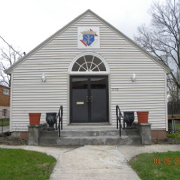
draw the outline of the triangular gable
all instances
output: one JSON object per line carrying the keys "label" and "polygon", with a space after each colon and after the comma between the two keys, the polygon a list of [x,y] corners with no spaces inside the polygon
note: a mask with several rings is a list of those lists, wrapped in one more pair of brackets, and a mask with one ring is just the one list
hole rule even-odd
{"label": "triangular gable", "polygon": [[40,44],[27,54],[18,61],[11,66],[7,69],[6,68],[5,73],[10,74],[13,70],[15,68],[22,62],[26,59],[31,56],[43,46],[49,42],[58,35],[70,26],[86,15],[89,14],[93,15],[96,18],[107,26],[111,28],[113,30],[118,34],[123,37],[131,44],[139,49],[143,52],[153,60],[164,69],[167,74],[168,72],[169,74],[170,70],[164,63],[160,61],[149,53],[142,48],[138,45],[132,40],[121,32],[116,28],[110,24],[102,18],[96,14],[92,11],[90,10],[88,10],[86,11],[77,17],[65,26],[59,30],[47,39]]}

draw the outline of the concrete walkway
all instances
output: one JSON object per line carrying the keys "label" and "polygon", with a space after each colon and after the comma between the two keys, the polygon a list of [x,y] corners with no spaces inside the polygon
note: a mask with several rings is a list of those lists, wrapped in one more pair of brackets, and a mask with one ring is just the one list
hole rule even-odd
{"label": "concrete walkway", "polygon": [[140,179],[127,163],[131,158],[139,154],[144,153],[160,152],[175,151],[180,151],[180,145],[161,145],[139,146],[129,146],[125,145],[117,146],[95,146],[71,147],[51,147],[29,146],[14,146],[0,145],[0,148],[19,148],[27,150],[31,150],[41,152],[54,156],[58,160],[52,174],[51,175],[50,180],[85,180],[83,179],[90,180],[117,180],[121,179],[122,180],[138,180]]}

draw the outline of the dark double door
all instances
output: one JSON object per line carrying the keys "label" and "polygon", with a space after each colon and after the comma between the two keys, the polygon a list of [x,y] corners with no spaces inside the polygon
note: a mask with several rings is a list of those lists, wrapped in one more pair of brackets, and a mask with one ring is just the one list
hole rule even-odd
{"label": "dark double door", "polygon": [[71,112],[70,115],[71,123],[93,123],[108,122],[108,77],[106,76],[72,76],[70,79],[71,88],[70,97]]}

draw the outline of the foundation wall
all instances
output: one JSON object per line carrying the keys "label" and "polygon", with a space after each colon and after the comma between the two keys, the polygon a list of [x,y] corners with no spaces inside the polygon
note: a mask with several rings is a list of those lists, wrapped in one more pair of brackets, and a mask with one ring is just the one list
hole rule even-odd
{"label": "foundation wall", "polygon": [[[166,131],[164,130],[151,130],[151,135],[152,139],[166,139],[167,138],[166,133]],[[30,133],[26,132],[12,132],[12,136],[17,137],[23,138],[24,139],[28,139],[29,135],[28,134]]]}
{"label": "foundation wall", "polygon": [[12,131],[11,136],[16,137],[17,137],[24,139],[28,139],[28,134],[30,133],[26,132],[13,132]]}
{"label": "foundation wall", "polygon": [[152,139],[166,139],[167,138],[166,131],[164,130],[151,130],[151,133]]}

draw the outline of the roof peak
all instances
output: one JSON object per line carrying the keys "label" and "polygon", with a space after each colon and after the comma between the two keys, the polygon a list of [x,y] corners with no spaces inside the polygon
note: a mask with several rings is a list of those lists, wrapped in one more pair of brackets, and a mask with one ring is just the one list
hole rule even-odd
{"label": "roof peak", "polygon": [[[52,35],[36,47],[24,56],[18,61],[12,65],[12,66],[5,70],[5,73],[10,74],[17,65],[30,56],[40,48],[46,43],[47,43],[53,39],[51,38],[53,38],[61,32],[65,30],[71,25],[75,22],[79,20],[81,18],[85,16],[85,15],[89,13],[91,14],[100,21],[108,26],[118,34],[122,36],[128,41],[140,49],[153,59],[157,62],[162,66],[153,56],[146,51],[135,42],[128,37],[112,25],[95,13],[90,9],[87,9],[86,11],[75,18],[66,25]],[[167,67],[163,66],[166,70],[167,72]]]}

